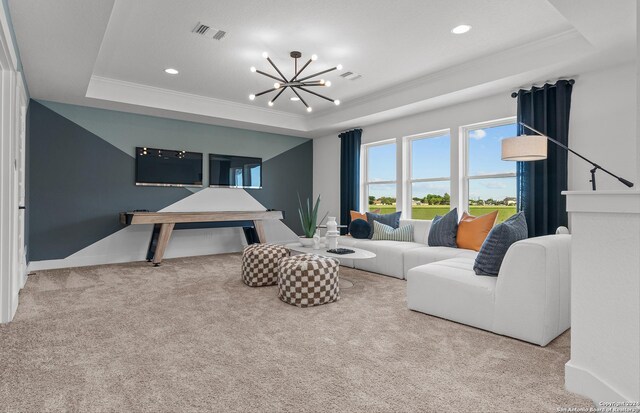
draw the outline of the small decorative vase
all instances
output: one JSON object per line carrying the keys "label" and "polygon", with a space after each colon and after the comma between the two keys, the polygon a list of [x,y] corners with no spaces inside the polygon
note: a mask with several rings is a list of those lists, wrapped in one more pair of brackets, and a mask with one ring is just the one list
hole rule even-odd
{"label": "small decorative vase", "polygon": [[333,232],[337,231],[337,226],[336,217],[328,217],[326,222],[327,234],[331,232]]}
{"label": "small decorative vase", "polygon": [[319,250],[320,248],[320,236],[318,232],[316,231],[313,238],[313,249],[315,250]]}
{"label": "small decorative vase", "polygon": [[328,231],[326,235],[327,244],[327,248],[330,249],[336,249],[338,246],[338,242],[339,232],[337,231]]}

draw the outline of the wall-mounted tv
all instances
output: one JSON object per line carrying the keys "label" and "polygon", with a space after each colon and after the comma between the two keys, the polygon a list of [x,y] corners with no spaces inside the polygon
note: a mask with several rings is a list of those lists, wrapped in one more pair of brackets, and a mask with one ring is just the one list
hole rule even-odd
{"label": "wall-mounted tv", "polygon": [[171,186],[202,186],[203,170],[203,154],[191,152],[142,147],[136,147],[136,185]]}
{"label": "wall-mounted tv", "polygon": [[262,158],[215,154],[209,154],[209,182],[210,186],[215,187],[249,188],[258,189],[262,188]]}

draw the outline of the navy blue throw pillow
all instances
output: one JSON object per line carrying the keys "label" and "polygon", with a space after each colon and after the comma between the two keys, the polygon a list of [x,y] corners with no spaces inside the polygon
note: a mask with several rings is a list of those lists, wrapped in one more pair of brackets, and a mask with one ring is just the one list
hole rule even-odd
{"label": "navy blue throw pillow", "polygon": [[457,208],[455,208],[443,216],[436,215],[432,222],[428,236],[428,246],[440,246],[457,248],[456,240],[458,225],[458,219]]}
{"label": "navy blue throw pillow", "polygon": [[498,276],[502,262],[510,246],[514,243],[528,237],[528,230],[525,216],[523,212],[519,212],[501,223],[492,228],[484,242],[476,258],[474,266],[474,271],[478,275]]}
{"label": "navy blue throw pillow", "polygon": [[366,220],[360,219],[356,219],[351,222],[349,226],[349,233],[353,238],[358,239],[367,239],[371,230],[371,226]]}
{"label": "navy blue throw pillow", "polygon": [[396,230],[399,226],[400,222],[401,211],[389,214],[378,214],[366,212],[367,220],[371,228],[368,237],[370,240],[373,236],[373,222],[376,221],[389,226]]}

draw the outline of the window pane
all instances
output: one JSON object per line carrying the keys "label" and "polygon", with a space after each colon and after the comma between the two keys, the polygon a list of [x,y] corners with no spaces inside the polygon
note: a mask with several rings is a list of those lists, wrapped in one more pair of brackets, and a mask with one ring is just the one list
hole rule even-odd
{"label": "window pane", "polygon": [[478,216],[497,210],[499,211],[497,221],[501,222],[516,213],[516,177],[510,177],[506,178],[493,178],[469,179],[469,212],[471,215]]}
{"label": "window pane", "polygon": [[505,125],[472,130],[468,131],[468,172],[469,176],[484,175],[516,172],[516,162],[501,160],[501,142],[504,138],[516,136],[517,132],[516,123]]}
{"label": "window pane", "polygon": [[437,215],[443,215],[450,211],[450,181],[435,181],[433,182],[422,182],[412,183],[412,219],[432,219]]}
{"label": "window pane", "polygon": [[369,203],[367,211],[374,211],[379,210],[381,214],[391,213],[396,211],[396,184],[370,184],[368,187]]}
{"label": "window pane", "polygon": [[411,179],[438,178],[450,176],[450,140],[449,135],[441,135],[443,136],[412,140],[411,143]]}
{"label": "window pane", "polygon": [[382,145],[369,147],[367,150],[367,176],[368,182],[385,181],[396,181],[396,144],[393,143]]}

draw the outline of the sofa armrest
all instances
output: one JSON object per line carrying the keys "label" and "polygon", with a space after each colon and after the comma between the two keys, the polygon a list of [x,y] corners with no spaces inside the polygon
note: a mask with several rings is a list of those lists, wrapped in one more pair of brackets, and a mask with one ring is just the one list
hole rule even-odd
{"label": "sofa armrest", "polygon": [[494,331],[500,333],[544,346],[560,334],[570,327],[570,235],[551,235],[523,240],[515,243],[508,250],[501,267],[496,285],[495,296]]}

